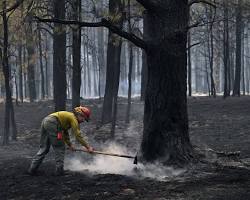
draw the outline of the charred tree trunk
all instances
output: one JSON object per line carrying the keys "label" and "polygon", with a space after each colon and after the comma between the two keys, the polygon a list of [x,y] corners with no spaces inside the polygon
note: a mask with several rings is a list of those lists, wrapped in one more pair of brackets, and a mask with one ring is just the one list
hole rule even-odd
{"label": "charred tree trunk", "polygon": [[[54,93],[55,111],[61,110],[65,110],[66,108],[66,90],[67,86],[66,81],[66,32],[64,27],[60,24],[55,23],[54,27],[54,31],[53,38],[54,39],[53,46],[53,77]],[[57,19],[65,19],[65,0],[54,0],[54,17]]]}
{"label": "charred tree trunk", "polygon": [[245,46],[244,31],[244,25],[242,25],[242,57],[241,55],[242,63],[242,88],[244,97],[246,95],[246,91],[245,78],[245,54],[244,56],[245,52]]}
{"label": "charred tree trunk", "polygon": [[[250,64],[248,56],[246,59],[246,91],[249,95],[250,91],[250,78],[249,80],[250,76]],[[246,34],[246,45],[247,43],[246,48],[246,54],[247,56],[250,55],[249,42],[248,31]]]}
{"label": "charred tree trunk", "polygon": [[208,16],[209,14],[209,20],[212,21],[210,25],[207,26],[209,32],[208,41],[208,51],[209,59],[210,75],[211,92],[211,94],[214,97],[216,97],[216,90],[214,78],[214,43],[213,26],[213,19],[214,21],[212,14],[212,9],[211,7]]}
{"label": "charred tree trunk", "polygon": [[142,148],[142,155],[145,160],[151,162],[158,160],[165,164],[183,164],[189,162],[192,156],[192,148],[189,137],[188,128],[187,101],[187,92],[186,80],[187,72],[186,68],[187,64],[187,55],[186,51],[187,37],[186,27],[188,26],[188,1],[178,0],[172,1],[161,0],[154,3],[157,9],[153,9],[147,13],[148,29],[149,37],[147,41],[148,80],[145,101],[143,138],[141,146]]}
{"label": "charred tree trunk", "polygon": [[[120,75],[120,71],[119,69],[119,74],[115,73],[119,67],[120,70],[120,63],[121,43],[121,39],[119,38],[114,34],[109,31],[108,39],[107,60],[106,81],[104,98],[102,116],[102,124],[109,122],[115,117],[111,115],[117,113],[112,109],[116,107],[112,104],[116,103],[114,101],[115,97],[118,93],[118,91],[116,92],[117,85],[117,75]],[[119,0],[110,0],[109,4],[109,8],[110,14],[111,14],[118,17],[121,12],[122,12],[122,8],[121,1]],[[116,23],[117,26],[121,28],[122,26],[122,21],[123,21],[121,17],[119,17],[119,19]],[[118,85],[119,83],[119,78],[118,80]]]}
{"label": "charred tree trunk", "polygon": [[[73,34],[73,65],[72,84],[72,108],[73,108],[80,105],[80,98],[81,78],[81,28],[79,27],[75,28],[77,29],[72,28]],[[73,0],[72,5],[73,20],[77,20],[81,21],[81,0]]]}
{"label": "charred tree trunk", "polygon": [[[133,61],[133,47],[131,43],[129,43],[129,64],[128,81],[128,102],[126,116],[126,123],[129,123],[130,121],[130,116],[131,102],[131,98],[132,82],[132,77]],[[131,21],[130,4],[130,0],[128,0],[128,24],[129,32],[132,32]]]}
{"label": "charred tree trunk", "polygon": [[236,58],[235,75],[233,92],[233,96],[240,96],[240,91],[241,73],[241,55],[242,35],[242,0],[238,0],[238,6],[236,12]]}
{"label": "charred tree trunk", "polygon": [[103,96],[105,77],[105,69],[104,48],[104,29],[105,28],[101,27],[99,28],[98,29],[98,56],[99,72],[99,97]]}
{"label": "charred tree trunk", "polygon": [[19,68],[18,76],[19,78],[19,94],[21,103],[23,103],[23,64],[22,59],[23,47],[20,41],[20,44],[18,46],[18,52]]}
{"label": "charred tree trunk", "polygon": [[132,82],[132,77],[133,61],[133,47],[131,43],[129,43],[129,65],[128,80],[128,102],[126,116],[126,123],[129,123],[130,121],[130,116],[131,102],[131,98]]}
{"label": "charred tree trunk", "polygon": [[14,109],[12,101],[11,91],[10,84],[10,71],[8,57],[8,20],[6,10],[6,2],[5,0],[2,2],[3,8],[3,12],[2,16],[3,22],[3,30],[4,34],[3,43],[3,56],[2,60],[3,64],[3,71],[5,82],[5,95],[6,93],[5,102],[5,106],[4,125],[4,129],[3,133],[2,142],[3,145],[7,145],[9,142],[10,124],[10,120],[12,124],[12,140],[16,140],[17,131],[14,113]]}
{"label": "charred tree trunk", "polygon": [[35,72],[35,48],[34,50],[35,45],[33,33],[34,33],[33,30],[31,20],[31,16],[28,16],[28,19],[29,23],[27,24],[26,37],[26,42],[28,58],[28,66],[27,70],[28,82],[28,87],[30,102],[33,102],[36,98],[37,96],[36,91]]}
{"label": "charred tree trunk", "polygon": [[191,57],[191,47],[190,49],[191,43],[191,35],[189,31],[188,33],[188,46],[187,44],[188,48],[188,92],[189,96],[192,96],[192,72]]}
{"label": "charred tree trunk", "polygon": [[229,96],[230,96],[229,83],[230,85],[229,74],[229,35],[228,18],[228,7],[227,0],[224,0],[223,5],[224,3],[224,25],[223,40],[224,46],[223,44],[224,56],[223,58],[224,62],[224,93],[223,97],[225,98]]}
{"label": "charred tree trunk", "polygon": [[45,85],[46,83],[45,88],[45,94],[48,99],[49,95],[49,79],[48,75],[49,77],[48,72],[48,50],[49,52],[48,44],[49,40],[48,42],[48,37],[46,33],[45,38],[45,52],[44,56],[45,64]]}
{"label": "charred tree trunk", "polygon": [[120,72],[120,60],[121,50],[122,42],[121,38],[119,38],[118,45],[116,49],[114,57],[115,57],[114,64],[115,64],[113,70],[114,76],[113,89],[112,106],[112,117],[111,134],[111,138],[114,139],[115,133],[115,129],[117,117],[117,110],[118,92],[119,88]]}
{"label": "charred tree trunk", "polygon": [[[141,101],[145,100],[145,95],[147,80],[148,73],[147,60],[146,52],[143,49],[142,56],[142,67],[141,71],[142,69],[141,75],[142,73],[141,82]],[[143,13],[143,39],[146,40],[147,40],[148,34],[148,28],[146,14],[147,11],[145,10]]]}
{"label": "charred tree trunk", "polygon": [[44,99],[45,97],[45,83],[43,62],[43,57],[42,53],[43,55],[42,46],[42,40],[40,24],[38,23],[38,43],[39,57],[40,67],[41,83],[41,98]]}

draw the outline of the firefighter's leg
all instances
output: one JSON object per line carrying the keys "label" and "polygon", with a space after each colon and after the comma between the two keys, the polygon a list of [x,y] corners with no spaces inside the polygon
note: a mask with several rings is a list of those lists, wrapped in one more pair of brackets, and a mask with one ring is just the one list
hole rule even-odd
{"label": "firefighter's leg", "polygon": [[45,156],[49,151],[50,147],[50,143],[48,134],[45,129],[44,126],[45,121],[43,121],[41,127],[41,133],[40,144],[40,148],[36,155],[34,157],[30,166],[30,167],[28,171],[30,174],[34,174],[37,170],[42,162]]}
{"label": "firefighter's leg", "polygon": [[64,173],[64,161],[65,149],[65,145],[62,139],[63,138],[54,137],[53,135],[51,136],[50,137],[51,143],[55,153],[55,157],[56,167],[55,174],[58,175],[63,175]]}

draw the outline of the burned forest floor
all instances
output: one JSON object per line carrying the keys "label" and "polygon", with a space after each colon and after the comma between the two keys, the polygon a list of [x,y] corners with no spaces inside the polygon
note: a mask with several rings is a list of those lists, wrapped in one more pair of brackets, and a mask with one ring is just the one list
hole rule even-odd
{"label": "burned forest floor", "polygon": [[[192,97],[188,99],[189,126],[190,137],[195,150],[203,156],[201,162],[187,166],[181,169],[169,167],[164,167],[156,163],[145,166],[140,163],[134,165],[132,159],[118,158],[107,156],[90,155],[86,153],[66,151],[65,162],[65,168],[69,171],[63,176],[54,176],[54,169],[55,165],[53,149],[49,152],[39,170],[38,176],[31,176],[26,173],[32,158],[38,150],[40,137],[39,130],[41,121],[45,116],[53,111],[53,102],[49,100],[31,103],[24,103],[14,107],[18,131],[17,141],[10,141],[9,145],[0,147],[0,200],[24,200],[49,199],[54,200],[69,199],[75,200],[79,199],[88,200],[127,200],[131,199],[146,200],[221,200],[250,200],[250,96],[229,98],[224,100],[220,97],[215,98],[203,97]],[[81,129],[86,135],[90,144],[96,149],[116,153],[135,155],[139,150],[143,126],[143,103],[137,99],[133,99],[129,124],[125,123],[126,99],[120,98],[118,108],[118,117],[115,136],[114,140],[110,141],[110,124],[100,126],[102,101],[98,99],[93,100],[82,100],[82,104],[89,106],[92,110],[92,120],[88,123],[81,125]],[[4,112],[4,105],[0,103],[0,131],[3,132]],[[72,139],[76,146],[80,145],[73,138]],[[70,101],[67,105],[70,111]]]}

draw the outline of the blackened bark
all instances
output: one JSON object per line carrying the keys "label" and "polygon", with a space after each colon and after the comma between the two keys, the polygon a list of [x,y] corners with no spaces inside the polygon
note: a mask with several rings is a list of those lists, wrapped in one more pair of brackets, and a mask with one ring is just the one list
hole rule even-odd
{"label": "blackened bark", "polygon": [[[129,123],[130,121],[130,117],[131,101],[132,79],[133,59],[134,61],[133,51],[133,47],[131,43],[129,43],[129,64],[128,81],[128,99],[127,103],[128,101],[126,116],[126,123]],[[133,31],[132,30],[131,21],[130,4],[130,0],[128,0],[128,24],[129,32]]]}
{"label": "blackened bark", "polygon": [[114,57],[115,57],[114,62],[115,64],[113,69],[114,77],[113,87],[112,108],[112,117],[111,134],[111,138],[115,139],[114,138],[115,134],[115,129],[117,117],[117,108],[118,92],[119,88],[120,72],[120,59],[121,51],[122,41],[119,37],[118,45],[116,48],[115,54]]}
{"label": "blackened bark", "polygon": [[238,4],[236,12],[236,59],[235,74],[234,85],[233,92],[233,96],[240,96],[240,89],[241,71],[241,44],[242,38],[241,40],[242,34],[242,0],[238,0]]}
{"label": "blackened bark", "polygon": [[19,92],[20,100],[23,104],[23,64],[22,59],[23,47],[20,41],[20,44],[18,46],[18,52],[19,68],[18,76],[19,78]]}
{"label": "blackened bark", "polygon": [[158,160],[166,164],[183,164],[189,162],[192,156],[192,148],[189,137],[188,128],[187,101],[186,94],[187,88],[186,83],[187,77],[187,55],[186,51],[187,35],[186,28],[188,25],[188,1],[184,0],[167,1],[167,5],[163,0],[157,4],[159,8],[165,4],[164,11],[159,14],[157,11],[148,11],[147,16],[149,35],[149,39],[146,41],[148,45],[147,53],[148,69],[148,79],[145,100],[143,140],[141,145],[142,149],[142,157],[147,161],[151,162]]}
{"label": "blackened bark", "polygon": [[228,18],[228,5],[227,0],[224,0],[223,4],[224,6],[224,24],[223,41],[224,46],[223,44],[224,58],[223,56],[224,64],[224,93],[223,97],[225,98],[229,96],[230,96],[229,83],[230,85],[229,74],[229,35]]}
{"label": "blackened bark", "polygon": [[242,24],[242,57],[241,55],[242,63],[242,76],[241,74],[242,78],[242,88],[244,97],[246,95],[246,91],[245,78],[245,63],[244,59],[245,55],[244,57],[245,52],[245,48],[244,37],[244,24]]}
{"label": "blackened bark", "polygon": [[[249,59],[246,59],[246,79],[245,77],[246,81],[246,91],[249,95],[250,91],[250,78],[249,80],[250,76],[250,64]],[[249,47],[248,43],[249,45],[249,36],[247,31],[246,36],[246,45],[247,43],[246,48],[246,55],[250,55],[250,51]]]}
{"label": "blackened bark", "polygon": [[28,16],[28,19],[29,23],[27,24],[26,37],[26,42],[28,58],[28,69],[27,74],[28,78],[28,86],[29,96],[30,102],[33,102],[36,98],[36,91],[35,72],[35,51],[34,47],[35,47],[34,37],[33,33],[34,34],[31,21],[31,16]]}
{"label": "blackened bark", "polygon": [[45,36],[45,52],[44,56],[45,64],[45,85],[46,83],[45,88],[45,93],[46,97],[49,97],[49,79],[48,75],[49,77],[48,72],[48,50],[49,52],[48,43],[49,43],[47,33]]}
{"label": "blackened bark", "polygon": [[129,43],[129,65],[128,80],[128,102],[126,116],[126,123],[129,123],[130,121],[130,117],[131,101],[131,95],[132,91],[131,93],[132,87],[132,76],[133,60],[133,47],[131,43]]}
{"label": "blackened bark", "polygon": [[104,88],[105,76],[106,72],[105,69],[104,46],[105,45],[104,40],[104,29],[105,28],[102,27],[98,28],[98,56],[99,72],[99,97],[103,96],[104,94]]}
{"label": "blackened bark", "polygon": [[9,80],[10,76],[9,72],[8,55],[8,23],[6,13],[5,11],[6,7],[6,1],[3,1],[2,6],[3,4],[3,9],[4,11],[2,16],[3,20],[4,36],[3,58],[2,60],[3,64],[3,72],[5,80],[5,91],[6,95],[5,99],[5,108],[4,129],[2,143],[3,145],[7,145],[9,143],[9,139],[10,119],[10,104],[12,103],[11,96],[11,92]]}
{"label": "blackened bark", "polygon": [[10,69],[8,59],[8,20],[6,11],[6,1],[2,1],[3,8],[3,12],[2,16],[3,22],[3,28],[4,34],[3,43],[3,56],[2,60],[3,64],[3,72],[5,80],[5,94],[6,92],[5,103],[4,128],[2,140],[2,145],[6,145],[9,143],[10,121],[12,125],[12,139],[16,141],[17,130],[15,120],[13,103],[12,102],[11,90],[10,85]]}
{"label": "blackened bark", "polygon": [[[118,36],[114,34],[109,31],[108,37],[107,58],[106,83],[105,88],[105,92],[103,105],[102,118],[102,124],[109,122],[115,117],[111,115],[116,113],[113,108],[115,108],[115,106],[113,106],[115,97],[118,93],[118,90],[117,83],[119,87],[119,80],[116,76],[120,76],[120,62],[121,44],[121,39],[117,37]],[[110,14],[116,16],[117,18],[120,13],[121,13],[122,9],[121,1],[119,0],[111,0],[109,3],[109,10]],[[116,21],[116,25],[121,28],[123,22],[122,17],[119,17],[120,18]],[[119,73],[115,73],[116,71],[119,72]]]}
{"label": "blackened bark", "polygon": [[207,15],[209,15],[209,20],[212,21],[210,24],[211,25],[207,25],[207,29],[209,33],[208,39],[207,44],[208,42],[208,54],[209,58],[210,76],[210,81],[211,87],[210,85],[211,91],[211,95],[214,97],[216,97],[216,90],[214,78],[214,46],[214,42],[213,27],[213,21],[214,19],[212,11],[213,8],[210,7],[209,13],[206,9]]}
{"label": "blackened bark", "polygon": [[[142,69],[141,75],[142,73],[141,84],[141,99],[142,101],[145,100],[145,95],[147,80],[148,73],[147,60],[146,52],[143,49],[142,56],[142,67],[141,71]],[[147,11],[145,10],[143,13],[143,39],[145,40],[149,40],[147,39],[148,37],[148,28],[146,14]]]}
{"label": "blackened bark", "polygon": [[[188,92],[189,96],[192,96],[192,72],[191,57],[191,48],[188,48]],[[190,47],[191,45],[191,35],[189,31],[188,34],[188,45],[186,46]]]}
{"label": "blackened bark", "polygon": [[45,97],[45,82],[43,64],[42,45],[42,38],[41,34],[42,34],[39,22],[38,24],[38,42],[39,58],[40,69],[41,81],[41,98],[44,99]]}
{"label": "blackened bark", "polygon": [[[72,84],[72,108],[73,108],[80,105],[80,98],[81,78],[81,28],[79,27],[75,28],[72,28],[73,36],[73,46],[72,44],[73,52],[73,65]],[[81,0],[73,0],[72,5],[73,20],[77,20],[81,21]]]}
{"label": "blackened bark", "polygon": [[[55,111],[61,110],[65,110],[66,108],[66,90],[67,86],[66,81],[66,32],[64,27],[60,24],[55,23],[54,25],[54,29],[53,40],[54,38],[53,47],[53,77],[54,93]],[[54,0],[54,17],[58,19],[65,19],[65,0]]]}

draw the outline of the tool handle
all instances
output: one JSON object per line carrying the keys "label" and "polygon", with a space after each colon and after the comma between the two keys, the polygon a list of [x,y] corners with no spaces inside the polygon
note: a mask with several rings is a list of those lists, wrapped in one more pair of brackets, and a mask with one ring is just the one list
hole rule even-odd
{"label": "tool handle", "polygon": [[[119,157],[130,158],[134,158],[132,159],[136,158],[133,156],[118,154],[105,152],[97,151],[93,150],[95,151],[92,151],[92,153],[106,155]],[[81,149],[75,149],[75,151],[81,151],[91,153],[87,150]]]}

